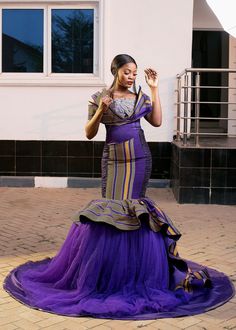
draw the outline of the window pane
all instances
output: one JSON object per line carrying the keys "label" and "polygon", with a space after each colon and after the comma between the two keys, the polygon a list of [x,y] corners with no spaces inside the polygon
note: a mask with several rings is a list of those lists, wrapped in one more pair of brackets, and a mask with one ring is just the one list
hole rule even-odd
{"label": "window pane", "polygon": [[93,9],[56,9],[52,11],[52,72],[57,73],[93,73],[93,37],[94,25],[93,21],[94,11]]}
{"label": "window pane", "polygon": [[43,9],[3,9],[3,18],[2,29],[3,33],[2,38],[2,54],[3,62],[2,64],[3,72],[43,72]]}

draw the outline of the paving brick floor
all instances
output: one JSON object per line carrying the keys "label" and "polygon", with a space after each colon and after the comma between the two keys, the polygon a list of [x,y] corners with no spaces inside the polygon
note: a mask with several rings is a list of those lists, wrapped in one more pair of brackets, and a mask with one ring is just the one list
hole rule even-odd
{"label": "paving brick floor", "polygon": [[[38,329],[59,330],[74,329],[78,330],[89,329],[107,330],[112,329],[153,329],[167,330],[176,329],[201,330],[236,329],[236,298],[216,309],[200,315],[170,319],[139,321],[123,321],[102,319],[65,317],[31,309],[23,305],[12,298],[2,289],[2,282],[9,271],[14,267],[29,260],[37,260],[55,255],[65,238],[71,224],[74,213],[83,207],[92,199],[100,197],[100,190],[92,188],[88,189],[1,188],[0,189],[0,280],[1,284],[0,293],[0,330],[23,329],[31,330]],[[160,207],[173,219],[183,235],[178,244],[181,256],[215,268],[228,274],[235,283],[236,279],[236,206],[177,204],[170,189],[152,189],[148,190],[147,195],[158,202]]]}

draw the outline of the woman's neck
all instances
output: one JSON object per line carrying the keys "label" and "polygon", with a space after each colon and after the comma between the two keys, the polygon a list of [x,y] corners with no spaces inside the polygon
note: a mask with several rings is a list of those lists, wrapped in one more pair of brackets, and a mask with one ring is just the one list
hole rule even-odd
{"label": "woman's neck", "polygon": [[119,97],[127,95],[134,94],[133,92],[132,94],[131,90],[130,92],[128,88],[120,85],[116,86],[115,86],[112,92],[113,95]]}
{"label": "woman's neck", "polygon": [[114,92],[122,94],[128,94],[129,92],[128,88],[123,86],[119,84],[116,84],[114,87],[113,92]]}

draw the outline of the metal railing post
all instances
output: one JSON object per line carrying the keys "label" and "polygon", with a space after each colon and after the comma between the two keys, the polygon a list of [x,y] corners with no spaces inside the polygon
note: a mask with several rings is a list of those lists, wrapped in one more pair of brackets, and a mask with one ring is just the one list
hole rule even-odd
{"label": "metal railing post", "polygon": [[177,77],[177,128],[176,137],[176,141],[180,141],[181,140],[180,133],[180,119],[181,103],[181,77],[179,77],[181,76]]}
{"label": "metal railing post", "polygon": [[184,76],[184,117],[183,134],[183,145],[186,146],[187,144],[187,125],[188,107],[188,74],[186,71],[186,74]]}
{"label": "metal railing post", "polygon": [[198,148],[199,146],[199,129],[200,119],[199,121],[200,113],[200,103],[199,105],[200,99],[200,74],[198,71],[195,77],[195,87],[196,85],[195,94],[195,129],[195,134],[196,132],[195,139],[195,144]]}
{"label": "metal railing post", "polygon": [[[215,101],[209,100],[201,101],[201,90],[212,89],[227,90],[236,90],[236,84],[226,86],[222,85],[201,85],[201,78],[200,76],[201,72],[216,73],[224,73],[224,72],[236,74],[236,69],[228,68],[230,69],[222,68],[186,68],[179,74],[177,74],[177,118],[176,124],[177,126],[176,133],[177,131],[176,138],[177,141],[183,140],[182,143],[186,147],[188,139],[188,134],[190,137],[194,136],[194,143],[196,147],[200,147],[200,138],[203,137],[210,136],[208,137],[217,136],[236,137],[235,129],[231,134],[229,131],[223,133],[221,132],[210,132],[208,131],[200,132],[200,120],[217,120],[236,121],[235,117],[231,118],[224,116],[215,117],[205,116],[204,115],[200,116],[200,105],[203,104],[236,105],[236,103],[234,100],[220,101]],[[188,132],[188,124],[190,120],[194,120],[195,126],[195,131],[191,133],[191,124],[190,127],[190,131]],[[193,83],[189,84],[189,74],[194,74],[192,73],[196,73]],[[194,113],[192,116],[191,112],[188,116],[189,108],[193,106]],[[193,91],[195,92],[194,96],[194,100],[189,99],[189,97]],[[232,125],[233,129],[236,127],[236,125]],[[184,82],[182,82],[182,77],[184,77]],[[182,108],[184,113],[182,116]],[[182,96],[182,89],[184,94]],[[191,139],[190,142],[191,145]]]}

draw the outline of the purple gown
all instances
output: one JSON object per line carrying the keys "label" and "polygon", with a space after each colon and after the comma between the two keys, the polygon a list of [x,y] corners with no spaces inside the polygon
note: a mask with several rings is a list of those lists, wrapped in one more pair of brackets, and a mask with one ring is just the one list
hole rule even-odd
{"label": "purple gown", "polygon": [[[108,111],[103,115],[102,122],[106,125],[107,135],[102,161],[102,199],[92,200],[84,209],[77,213],[64,243],[56,256],[36,262],[28,262],[11,271],[5,280],[4,287],[14,298],[31,307],[53,313],[71,316],[89,316],[99,318],[124,319],[151,319],[192,315],[213,309],[229,300],[234,294],[234,286],[225,274],[179,257],[176,243],[181,234],[168,217],[152,200],[144,195],[151,171],[151,155],[140,125],[140,119],[148,114],[152,109],[149,97],[140,90],[135,100],[120,99],[113,102]],[[89,119],[94,115],[102,93],[98,92],[92,96],[89,107]]]}

